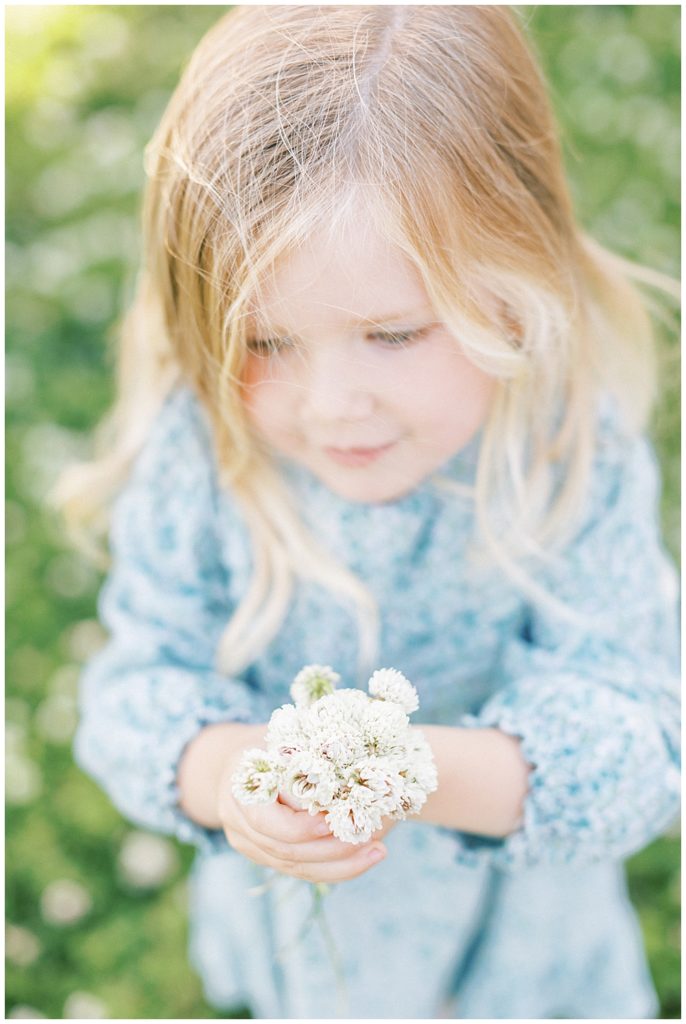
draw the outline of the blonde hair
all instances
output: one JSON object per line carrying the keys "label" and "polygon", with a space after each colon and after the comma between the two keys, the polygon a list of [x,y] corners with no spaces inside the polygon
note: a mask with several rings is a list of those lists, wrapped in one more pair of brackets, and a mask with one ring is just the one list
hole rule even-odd
{"label": "blonde hair", "polygon": [[650,317],[632,280],[673,291],[668,279],[611,255],[576,226],[545,86],[513,12],[497,6],[238,6],[221,19],[199,44],[146,153],[148,180],[144,211],[144,259],[136,300],[122,330],[117,399],[99,434],[100,457],[65,474],[56,496],[73,528],[102,536],[111,499],[119,490],[167,393],[180,380],[191,386],[210,418],[223,487],[230,486],[251,527],[256,567],[251,586],[228,624],[218,651],[218,667],[229,674],[245,667],[280,629],[297,576],[322,583],[359,610],[361,664],[373,663],[377,619],[374,601],[360,581],[311,540],[281,479],[249,429],[241,398],[247,311],[265,272],[324,223],[334,231],[360,193],[368,198],[384,231],[417,265],[438,314],[462,341],[465,354],[499,381],[483,434],[473,492],[477,533],[488,558],[534,599],[547,601],[562,614],[574,614],[541,589],[525,566],[528,558],[547,559],[570,536],[585,497],[595,444],[595,404],[601,390],[613,393],[633,430],[645,426],[656,392],[656,367]]}

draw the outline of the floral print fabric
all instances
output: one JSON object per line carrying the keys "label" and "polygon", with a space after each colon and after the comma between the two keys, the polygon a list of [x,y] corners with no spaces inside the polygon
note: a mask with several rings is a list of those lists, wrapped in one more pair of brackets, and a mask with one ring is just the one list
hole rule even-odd
{"label": "floral print fabric", "polygon": [[[474,523],[470,501],[428,481],[407,497],[386,505],[353,505],[334,495],[298,465],[281,464],[306,522],[319,542],[362,578],[378,601],[381,613],[380,664],[398,668],[418,687],[421,721],[474,728],[494,726],[519,737],[532,770],[523,823],[509,838],[496,840],[407,821],[389,833],[387,860],[357,880],[335,886],[326,911],[348,977],[348,1006],[339,1008],[326,944],[314,933],[298,946],[292,942],[310,908],[308,886],[283,877],[259,897],[251,894],[266,874],[229,848],[223,835],[191,823],[177,807],[176,771],[185,746],[205,724],[222,721],[266,722],[304,663],[332,664],[346,686],[356,685],[357,650],[354,611],[316,584],[301,582],[280,633],[240,678],[226,678],[214,666],[218,638],[251,579],[250,535],[238,506],[219,482],[207,417],[191,390],[180,386],[169,396],[112,514],[113,564],[99,599],[99,613],[111,639],[83,672],[75,757],[131,821],[199,846],[191,887],[191,959],[203,978],[207,998],[220,1009],[247,1003],[255,1017],[432,1017],[446,1010],[457,1017],[646,1017],[656,1008],[635,917],[626,895],[621,860],[659,835],[679,810],[679,689],[677,577],[657,531],[660,474],[649,442],[625,437],[610,402],[600,410],[599,444],[583,523],[562,556],[537,572],[538,581],[586,618],[574,627],[529,601],[498,572],[474,570],[467,555]],[[444,467],[443,476],[465,484],[473,479],[479,436]]]}

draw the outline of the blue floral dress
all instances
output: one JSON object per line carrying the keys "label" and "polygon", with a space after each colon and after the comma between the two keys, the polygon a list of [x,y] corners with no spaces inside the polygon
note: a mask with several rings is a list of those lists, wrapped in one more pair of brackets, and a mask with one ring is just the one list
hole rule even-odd
{"label": "blue floral dress", "polygon": [[[284,701],[294,674],[307,662],[330,663],[342,674],[342,685],[356,685],[357,652],[353,610],[316,584],[300,583],[280,634],[239,678],[224,677],[213,665],[219,637],[250,581],[252,566],[248,529],[230,493],[219,485],[208,416],[190,389],[182,386],[170,393],[114,509],[111,536],[113,564],[100,596],[99,612],[111,638],[83,672],[76,761],[100,783],[123,814],[138,824],[199,846],[191,878],[191,959],[202,978],[208,1001],[219,1009],[247,1005],[257,1018],[425,1018],[635,1018],[655,1016],[657,1005],[634,912],[627,897],[622,860],[655,838],[675,818],[679,803],[679,683],[677,578],[658,531],[659,473],[650,443],[625,437],[610,403],[600,408],[600,436],[583,523],[560,561],[539,574],[539,582],[589,617],[593,625],[577,630],[531,604],[498,573],[473,573],[466,554],[474,524],[471,503],[428,481],[398,502],[349,504],[296,465],[282,464],[305,520],[319,540],[371,588],[381,609],[380,664],[401,669],[418,687],[421,707],[413,721],[472,727],[494,726],[519,737],[533,770],[522,827],[506,839],[490,839],[414,822],[402,822],[387,836],[388,858],[358,879],[332,887],[324,908],[347,980],[346,1004],[339,1004],[329,947],[316,925],[295,942],[311,906],[310,886],[281,875],[261,894],[254,893],[269,874],[229,848],[222,833],[199,828],[179,811],[175,772],[185,746],[205,724],[224,721],[263,722]],[[466,483],[474,477],[479,436],[443,468],[443,476]]]}

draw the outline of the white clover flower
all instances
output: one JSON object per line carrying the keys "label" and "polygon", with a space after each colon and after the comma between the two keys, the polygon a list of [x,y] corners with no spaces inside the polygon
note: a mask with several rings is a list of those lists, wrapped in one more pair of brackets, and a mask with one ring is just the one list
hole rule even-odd
{"label": "white clover flower", "polygon": [[329,666],[315,665],[310,665],[303,668],[296,676],[290,689],[290,693],[297,707],[308,707],[324,696],[332,694],[337,684],[340,680],[340,675]]}
{"label": "white clover flower", "polygon": [[368,791],[363,787],[355,787],[351,792],[348,802],[349,810],[349,816],[353,823],[358,842],[366,842],[371,838],[373,833],[382,828],[384,815],[387,810],[377,802],[370,801],[367,795]]}
{"label": "white clover flower", "polygon": [[287,704],[273,712],[267,731],[266,750],[247,751],[231,781],[236,798],[247,804],[276,800],[280,789],[295,798],[303,808],[314,814],[324,810],[331,833],[347,843],[363,843],[382,827],[384,817],[403,818],[418,811],[438,782],[431,748],[419,731],[410,727],[408,714],[417,708],[416,690],[402,674],[392,669],[378,670],[369,681],[370,694],[358,689],[333,690],[340,677],[328,666],[311,665],[297,675],[291,690],[296,705]]}
{"label": "white clover flower", "polygon": [[318,699],[308,710],[308,722],[316,721],[322,723],[328,721],[342,723],[346,722],[358,727],[370,702],[368,694],[358,689],[341,689]]}
{"label": "white clover flower", "polygon": [[416,730],[411,730],[408,740],[407,753],[400,771],[402,790],[399,800],[400,813],[395,816],[404,818],[408,814],[415,814],[422,808],[429,793],[437,789],[437,772],[431,749],[423,734]]}
{"label": "white clover flower", "polygon": [[260,749],[254,748],[245,752],[232,779],[232,791],[237,800],[245,804],[268,803],[276,800],[281,784],[281,770],[278,761],[270,754]]}
{"label": "white clover flower", "polygon": [[363,726],[364,736],[367,754],[381,756],[402,755],[405,748],[405,739],[409,725],[409,719],[399,704],[381,701],[371,701],[364,717]]}
{"label": "white clover flower", "polygon": [[335,837],[344,842],[349,842],[355,844],[364,840],[359,838],[355,828],[349,805],[344,799],[333,803],[326,813],[325,818],[331,832]]}
{"label": "white clover flower", "polygon": [[383,811],[374,800],[374,794],[364,787],[354,785],[345,799],[335,801],[326,815],[326,820],[333,835],[342,841],[357,844],[363,843],[369,840],[374,832],[381,828]]}
{"label": "white clover flower", "polygon": [[438,785],[437,771],[431,748],[421,731],[413,730],[411,734],[411,740],[408,746],[409,763],[411,769],[407,775],[428,793],[434,791]]}
{"label": "white clover flower", "polygon": [[397,818],[404,818],[409,814],[414,814],[419,812],[426,802],[427,794],[425,790],[414,782],[406,780],[396,808],[391,815]]}
{"label": "white clover flower", "polygon": [[366,751],[363,722],[369,703],[369,697],[360,690],[341,690],[330,696],[322,698],[308,709],[308,730],[309,748],[339,766],[349,766],[365,755]]}
{"label": "white clover flower", "polygon": [[390,759],[372,756],[361,761],[356,765],[351,779],[357,785],[364,788],[373,794],[377,802],[386,801],[390,807],[396,804],[403,790],[403,781],[397,766]]}
{"label": "white clover flower", "polygon": [[415,688],[399,670],[384,668],[375,671],[371,677],[368,686],[370,695],[377,699],[398,704],[407,715],[411,714],[418,709],[419,705],[417,692]]}
{"label": "white clover flower", "polygon": [[339,780],[330,761],[305,751],[294,758],[285,773],[283,786],[285,790],[298,800],[312,813],[317,813],[330,805],[339,787]]}
{"label": "white clover flower", "polygon": [[304,719],[301,709],[297,708],[291,704],[285,704],[273,712],[268,725],[266,742],[269,750],[285,762],[296,753],[307,749],[309,740],[304,725]]}
{"label": "white clover flower", "polygon": [[312,737],[312,749],[319,755],[335,765],[346,767],[356,762],[365,752],[364,743],[359,731],[347,728],[334,732],[330,730],[320,729],[317,734]]}

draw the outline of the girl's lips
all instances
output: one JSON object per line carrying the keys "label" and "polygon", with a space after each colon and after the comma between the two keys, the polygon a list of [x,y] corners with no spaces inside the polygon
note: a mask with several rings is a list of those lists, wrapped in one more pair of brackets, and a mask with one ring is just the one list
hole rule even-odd
{"label": "girl's lips", "polygon": [[365,466],[375,461],[379,458],[394,446],[395,442],[391,442],[382,446],[365,448],[344,448],[326,447],[323,449],[327,456],[340,465],[348,467],[358,467]]}

